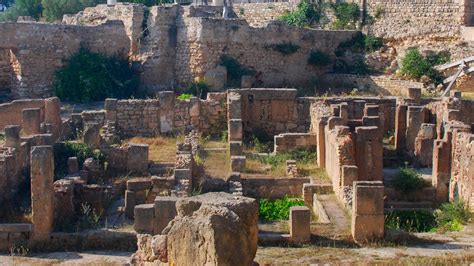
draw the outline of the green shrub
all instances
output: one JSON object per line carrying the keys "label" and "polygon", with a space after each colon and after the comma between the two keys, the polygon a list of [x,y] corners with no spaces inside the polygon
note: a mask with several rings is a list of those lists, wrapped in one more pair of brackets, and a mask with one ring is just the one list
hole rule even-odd
{"label": "green shrub", "polygon": [[404,57],[402,58],[400,71],[402,75],[412,79],[419,79],[424,75],[428,76],[433,83],[438,84],[442,82],[443,78],[441,74],[436,70],[435,71],[434,66],[448,62],[450,57],[447,53],[432,54],[425,57],[416,48],[408,49]]}
{"label": "green shrub", "polygon": [[191,94],[202,99],[206,99],[207,95],[209,91],[209,86],[203,79],[202,81],[194,82],[190,83],[183,93],[187,94]]}
{"label": "green shrub", "polygon": [[423,210],[395,210],[385,215],[385,227],[392,229],[403,230],[409,232],[427,232],[431,231],[436,228],[436,223],[435,218],[432,212]]}
{"label": "green shrub", "polygon": [[16,21],[19,16],[29,16],[38,19],[41,17],[42,8],[41,5],[41,0],[16,0],[10,7],[6,12],[0,13],[0,22],[9,21]]}
{"label": "green shrub", "polygon": [[69,60],[67,65],[56,72],[54,84],[54,89],[57,96],[63,101],[80,102],[84,102],[101,101],[108,97],[119,98],[129,98],[137,91],[139,84],[138,76],[134,73],[128,61],[117,57],[108,57],[98,53],[94,53],[82,47],[79,52],[73,55]]}
{"label": "green shrub", "polygon": [[415,171],[414,169],[406,167],[403,167],[399,169],[399,173],[395,179],[393,180],[393,184],[394,188],[403,192],[403,193],[407,193],[421,189],[427,185],[426,181],[422,178],[421,178],[420,174]]}
{"label": "green shrub", "polygon": [[266,45],[265,48],[274,50],[275,51],[282,53],[284,55],[288,55],[292,54],[296,52],[300,49],[300,46],[292,43],[290,42],[281,42],[283,43]]}
{"label": "green shrub", "polygon": [[228,80],[227,81],[228,85],[239,87],[240,87],[241,80],[242,76],[247,75],[254,75],[256,71],[252,69],[244,66],[241,64],[234,58],[228,55],[222,55],[220,58],[219,65],[226,67]]}
{"label": "green shrub", "polygon": [[55,144],[54,151],[55,171],[55,175],[57,179],[62,177],[67,174],[67,163],[69,157],[78,157],[79,166],[82,167],[84,162],[88,158],[93,158],[97,160],[102,164],[105,163],[105,155],[99,150],[94,150],[87,146],[86,144],[77,142],[66,142],[62,143]]}
{"label": "green shrub", "polygon": [[358,4],[354,3],[341,2],[339,3],[330,4],[336,18],[333,25],[334,29],[355,29],[360,18],[360,8]]}
{"label": "green shrub", "polygon": [[349,40],[340,43],[335,51],[335,55],[339,57],[343,56],[346,51],[350,51],[354,53],[362,53],[375,51],[379,49],[383,46],[383,38],[377,37],[370,35],[366,35],[360,32],[358,32]]}
{"label": "green shrub", "polygon": [[78,218],[76,226],[77,228],[77,232],[90,229],[96,229],[100,227],[100,219],[102,215],[102,213],[97,213],[95,209],[93,209],[90,205],[83,203],[81,205],[81,213]]}
{"label": "green shrub", "polygon": [[319,22],[322,16],[322,9],[319,5],[311,3],[306,0],[304,0],[298,4],[296,10],[283,15],[280,19],[288,24],[288,25],[298,27],[306,27],[311,25],[311,24]]}
{"label": "green shrub", "polygon": [[184,93],[182,94],[180,94],[177,98],[177,99],[182,101],[186,101],[190,99],[192,99],[190,98],[194,96],[192,94],[188,94]]}
{"label": "green shrub", "polygon": [[301,199],[294,199],[286,196],[282,199],[273,200],[263,199],[259,199],[259,215],[261,219],[268,221],[285,220],[289,219],[289,211],[290,207],[295,206],[304,206],[304,201]]}
{"label": "green shrub", "polygon": [[308,62],[308,64],[316,66],[326,66],[330,64],[331,63],[331,59],[329,55],[319,50],[314,50],[316,51],[311,51],[310,55],[307,62]]}
{"label": "green shrub", "polygon": [[273,142],[271,141],[266,142],[260,141],[260,139],[259,138],[254,136],[252,140],[251,141],[251,145],[255,147],[255,150],[259,153],[268,153],[272,152],[273,148]]}
{"label": "green shrub", "polygon": [[471,219],[472,215],[467,208],[463,202],[459,201],[454,201],[456,202],[445,203],[440,206],[441,207],[434,212],[435,216],[438,226],[441,231],[458,231],[462,230],[464,225]]}

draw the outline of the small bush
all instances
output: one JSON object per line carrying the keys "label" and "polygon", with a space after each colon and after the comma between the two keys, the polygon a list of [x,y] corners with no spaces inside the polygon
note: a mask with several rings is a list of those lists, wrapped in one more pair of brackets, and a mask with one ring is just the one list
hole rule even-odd
{"label": "small bush", "polygon": [[389,213],[385,216],[385,227],[392,229],[402,230],[409,232],[427,232],[431,231],[436,228],[436,223],[435,218],[432,212],[423,210],[419,211],[403,210],[397,210]]}
{"label": "small bush", "polygon": [[138,76],[133,72],[128,61],[117,57],[108,57],[98,53],[94,53],[82,47],[79,52],[73,55],[69,60],[67,65],[56,72],[54,84],[54,89],[57,96],[63,101],[78,102],[84,102],[101,101],[108,97],[119,98],[128,98],[134,94],[138,88],[139,84]]}
{"label": "small bush", "polygon": [[299,3],[295,11],[287,13],[287,14],[279,18],[288,24],[288,25],[298,27],[306,27],[318,22],[319,22],[322,16],[322,8],[318,5],[311,3],[307,0],[303,0],[303,1]]}
{"label": "small bush", "polygon": [[244,66],[241,64],[234,58],[228,55],[222,55],[220,58],[219,65],[226,67],[227,71],[228,78],[227,82],[229,86],[230,85],[240,87],[240,84],[242,76],[247,75],[254,75],[256,71],[252,69]]}
{"label": "small bush", "polygon": [[292,43],[290,42],[285,42],[277,44],[272,44],[265,46],[265,48],[274,50],[275,51],[279,52],[284,55],[288,55],[292,54],[296,52],[300,49],[300,46]]}
{"label": "small bush", "polygon": [[402,58],[400,71],[403,76],[413,79],[420,79],[424,75],[428,76],[433,83],[437,84],[441,83],[443,79],[441,74],[436,70],[435,71],[434,66],[448,62],[450,57],[447,53],[432,54],[425,57],[416,48],[408,49],[404,57]]}
{"label": "small bush", "polygon": [[336,18],[336,19],[333,25],[334,29],[355,29],[360,18],[360,8],[358,4],[354,3],[341,2],[339,3],[330,4],[332,9]]}
{"label": "small bush", "polygon": [[55,175],[57,179],[61,178],[67,174],[67,163],[69,157],[78,157],[79,166],[82,167],[84,162],[87,158],[93,158],[97,160],[102,164],[105,163],[106,156],[99,150],[94,150],[90,148],[84,143],[72,142],[66,142],[63,144],[60,143],[54,146]]}
{"label": "small bush", "polygon": [[421,178],[420,174],[415,171],[414,169],[405,167],[404,168],[400,168],[400,171],[396,178],[393,180],[393,184],[394,188],[403,192],[403,193],[407,193],[421,189],[427,185],[425,179]]}
{"label": "small bush", "polygon": [[194,82],[190,83],[186,89],[184,91],[185,94],[189,94],[193,95],[202,99],[206,99],[207,95],[209,91],[209,86],[204,80],[200,80],[202,81]]}
{"label": "small bush", "polygon": [[251,141],[251,145],[255,147],[255,150],[259,153],[268,153],[272,152],[273,148],[273,142],[263,142],[259,140],[260,139],[254,136],[252,140]]}
{"label": "small bush", "polygon": [[100,219],[102,215],[102,213],[97,213],[95,209],[93,209],[90,205],[83,203],[81,205],[81,213],[79,217],[76,225],[78,233],[80,231],[81,231],[89,229],[96,229],[100,227]]}
{"label": "small bush", "polygon": [[311,52],[309,57],[308,60],[308,64],[316,66],[326,66],[330,64],[331,63],[331,59],[329,55],[319,50],[317,50]]}
{"label": "small bush", "polygon": [[268,221],[286,220],[289,219],[289,211],[290,207],[295,206],[304,206],[304,201],[300,199],[293,199],[286,196],[282,199],[273,200],[263,199],[259,200],[259,215],[261,219]]}
{"label": "small bush", "polygon": [[462,230],[464,225],[471,219],[472,215],[467,208],[464,203],[459,201],[454,201],[456,202],[445,203],[440,206],[440,208],[435,211],[435,217],[440,231],[458,231]]}
{"label": "small bush", "polygon": [[178,100],[185,101],[190,100],[193,96],[192,94],[182,93],[184,94],[180,94],[177,98]]}
{"label": "small bush", "polygon": [[362,53],[375,51],[379,49],[383,46],[383,38],[377,37],[370,35],[366,35],[360,32],[358,32],[349,40],[340,43],[335,51],[335,55],[339,57],[343,56],[346,51],[350,51],[354,53]]}

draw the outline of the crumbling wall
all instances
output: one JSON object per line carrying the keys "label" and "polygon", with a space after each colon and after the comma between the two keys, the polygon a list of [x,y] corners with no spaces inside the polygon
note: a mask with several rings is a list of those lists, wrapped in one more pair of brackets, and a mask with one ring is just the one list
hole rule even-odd
{"label": "crumbling wall", "polygon": [[464,23],[464,1],[423,0],[409,1],[385,0],[381,1],[377,0],[370,0],[365,2],[368,13],[375,18],[375,22],[371,27],[371,32],[378,36],[390,39],[397,39],[410,37],[451,38],[459,36],[461,27]]}
{"label": "crumbling wall", "polygon": [[87,47],[93,51],[103,53],[109,55],[126,55],[130,49],[130,41],[125,30],[122,22],[116,21],[112,21],[96,26],[81,26],[38,23],[0,23],[0,31],[3,35],[0,39],[0,49],[9,49],[12,51],[11,55],[15,60],[15,72],[21,76],[17,77],[21,82],[12,88],[12,99],[37,98],[42,98],[51,96],[51,89],[55,71],[65,64],[65,60],[78,51],[81,46]]}
{"label": "crumbling wall", "polygon": [[459,198],[465,203],[471,206],[471,211],[474,206],[474,163],[473,165],[474,157],[474,134],[467,132],[458,132],[453,135],[452,152],[451,174],[450,189],[450,201]]}
{"label": "crumbling wall", "polygon": [[2,115],[2,119],[0,119],[0,131],[4,130],[5,126],[10,125],[21,125],[23,117],[22,112],[23,109],[36,108],[41,108],[41,121],[44,121],[44,113],[45,101],[42,99],[30,99],[28,100],[21,100],[13,101],[8,103],[0,104],[0,112]]}
{"label": "crumbling wall", "polygon": [[259,132],[263,132],[270,136],[276,135],[281,133],[294,132],[307,132],[310,124],[309,110],[311,98],[297,98],[297,89],[243,89],[241,90],[235,90],[241,95],[242,113],[242,122],[244,126],[244,131],[249,134],[255,134]]}
{"label": "crumbling wall", "polygon": [[233,8],[234,12],[238,17],[246,20],[250,26],[255,27],[262,27],[266,26],[269,22],[273,20],[278,20],[282,16],[289,12],[294,10],[297,5],[296,1],[292,1],[288,2],[284,2],[262,3],[234,3]]}

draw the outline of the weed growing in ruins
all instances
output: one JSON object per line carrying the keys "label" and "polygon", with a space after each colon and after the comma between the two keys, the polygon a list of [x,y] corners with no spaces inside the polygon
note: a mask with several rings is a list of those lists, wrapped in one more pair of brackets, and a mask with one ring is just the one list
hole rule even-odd
{"label": "weed growing in ruins", "polygon": [[442,232],[447,231],[461,231],[466,223],[473,217],[464,203],[460,201],[454,201],[456,202],[445,203],[441,205],[439,209],[437,209],[434,213],[438,226],[438,230]]}
{"label": "weed growing in ruins", "polygon": [[182,94],[181,94],[176,98],[179,100],[183,101],[187,101],[191,99],[192,96],[193,98],[193,95],[192,94],[184,93]]}
{"label": "weed growing in ruins", "polygon": [[298,4],[297,8],[293,11],[288,13],[279,19],[283,21],[289,25],[297,27],[306,27],[310,26],[314,23],[318,23],[322,16],[323,12],[321,6],[311,3],[310,1],[304,0]]}
{"label": "weed growing in ruins", "polygon": [[296,52],[300,49],[300,46],[292,43],[290,42],[282,42],[282,43],[266,45],[265,48],[267,49],[271,49],[275,51],[279,52],[284,55],[288,55],[292,54]]}
{"label": "weed growing in ruins", "polygon": [[308,64],[316,66],[326,66],[330,64],[331,62],[331,58],[328,54],[323,52],[319,50],[314,50],[316,51],[311,51],[310,55],[307,61],[308,63]]}
{"label": "weed growing in ruins", "polygon": [[57,179],[67,174],[67,163],[69,157],[78,157],[79,166],[82,167],[84,161],[88,158],[93,158],[97,160],[102,164],[105,163],[106,156],[99,150],[94,150],[87,146],[86,144],[77,142],[68,141],[63,143],[59,143],[54,146],[55,175]]}
{"label": "weed growing in ruins", "polygon": [[54,87],[55,93],[62,101],[79,102],[86,102],[101,101],[108,97],[115,98],[128,98],[134,94],[137,90],[139,85],[139,79],[132,69],[128,61],[115,56],[110,57],[97,53],[93,53],[85,48],[81,48],[78,53],[74,54],[69,60],[68,64],[56,72],[55,76]]}
{"label": "weed growing in ruins", "polygon": [[258,153],[269,153],[272,151],[273,147],[273,143],[271,142],[265,142],[261,141],[258,137],[254,136],[251,141],[250,143],[255,149]]}
{"label": "weed growing in ruins", "polygon": [[227,81],[227,85],[232,86],[240,87],[241,80],[242,76],[247,75],[253,75],[255,74],[255,70],[249,68],[244,66],[234,58],[228,55],[222,55],[220,58],[219,65],[226,67],[227,71],[228,78]]}
{"label": "weed growing in ruins", "polygon": [[360,8],[357,3],[339,2],[337,3],[331,4],[331,8],[333,11],[336,19],[333,24],[334,29],[357,29],[357,24],[360,18]]}
{"label": "weed growing in ruins", "polygon": [[10,252],[10,256],[18,256],[25,257],[29,255],[30,253],[30,251],[28,247],[28,243],[25,241],[17,241],[11,246],[9,250]]}
{"label": "weed growing in ruins", "polygon": [[440,53],[423,56],[417,48],[408,49],[404,57],[402,58],[401,63],[400,73],[404,76],[411,79],[419,79],[423,76],[428,76],[431,81],[436,84],[440,84],[443,80],[442,75],[438,71],[434,69],[434,66],[442,64],[448,62],[450,58],[449,54],[445,53]]}
{"label": "weed growing in ruins", "polygon": [[102,215],[102,213],[97,213],[90,205],[83,203],[81,205],[81,214],[78,220],[76,225],[77,229],[78,232],[83,230],[90,229],[96,229],[100,227],[100,219]]}
{"label": "weed growing in ruins", "polygon": [[426,181],[412,168],[405,167],[401,167],[399,173],[397,176],[393,181],[393,185],[395,189],[402,191],[403,193],[407,193],[421,189],[427,185]]}
{"label": "weed growing in ruins", "polygon": [[206,99],[207,95],[209,91],[209,86],[204,80],[200,80],[202,81],[194,82],[190,83],[186,89],[184,90],[184,94],[190,94],[194,96],[198,97],[202,99]]}
{"label": "weed growing in ruins", "polygon": [[409,232],[428,232],[434,230],[436,226],[435,218],[432,212],[424,210],[395,210],[388,213],[385,217],[385,227],[392,229],[402,230]]}
{"label": "weed growing in ruins", "polygon": [[284,198],[275,200],[261,199],[259,201],[259,214],[260,218],[266,221],[270,221],[285,220],[289,219],[289,211],[290,207],[295,206],[304,206],[304,202],[302,199],[292,198],[285,196]]}
{"label": "weed growing in ruins", "polygon": [[377,37],[370,35],[366,35],[360,32],[358,32],[349,40],[340,43],[335,51],[335,55],[339,57],[343,56],[348,51],[355,53],[360,53],[371,52],[375,51],[379,49],[383,46],[383,38]]}

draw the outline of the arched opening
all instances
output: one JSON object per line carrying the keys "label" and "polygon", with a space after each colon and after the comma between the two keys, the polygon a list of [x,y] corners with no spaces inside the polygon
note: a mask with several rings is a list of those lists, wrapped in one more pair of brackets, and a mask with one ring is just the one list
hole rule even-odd
{"label": "arched opening", "polygon": [[21,77],[21,68],[13,50],[6,48],[0,48],[0,102],[8,101],[12,99],[12,94],[19,85]]}

